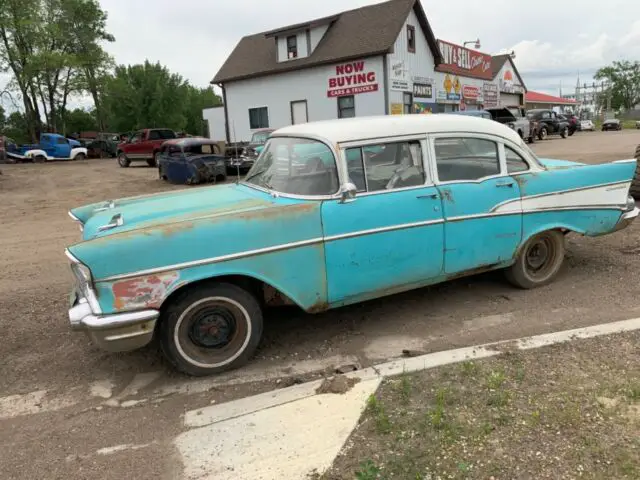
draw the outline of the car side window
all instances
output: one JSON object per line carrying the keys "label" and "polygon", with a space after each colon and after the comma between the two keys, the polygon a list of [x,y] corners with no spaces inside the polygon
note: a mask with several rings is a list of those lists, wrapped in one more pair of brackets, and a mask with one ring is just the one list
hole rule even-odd
{"label": "car side window", "polygon": [[423,164],[422,148],[419,141],[405,141],[358,147],[346,149],[345,154],[349,177],[350,181],[355,184],[359,192],[367,191],[372,192],[423,185],[426,179]]}
{"label": "car side window", "polygon": [[514,173],[521,172],[529,170],[529,165],[519,154],[509,147],[505,146],[505,153],[506,157],[507,171],[509,174]]}
{"label": "car side window", "polygon": [[130,143],[135,143],[140,142],[141,138],[141,133],[137,133],[133,135],[130,140]]}
{"label": "car side window", "polygon": [[161,137],[158,131],[153,130],[149,132],[149,140],[156,140],[161,139]]}
{"label": "car side window", "polygon": [[485,177],[497,175],[501,172],[497,145],[494,141],[476,138],[436,138],[435,143],[435,155],[439,181],[454,181],[477,180]]}

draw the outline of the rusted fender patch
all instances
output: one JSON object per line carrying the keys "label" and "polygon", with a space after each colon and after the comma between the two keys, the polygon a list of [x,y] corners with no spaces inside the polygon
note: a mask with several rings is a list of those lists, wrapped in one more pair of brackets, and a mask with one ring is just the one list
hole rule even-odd
{"label": "rusted fender patch", "polygon": [[159,308],[165,298],[179,279],[180,275],[177,271],[144,276],[115,282],[112,287],[114,309],[119,310],[127,310],[145,308]]}

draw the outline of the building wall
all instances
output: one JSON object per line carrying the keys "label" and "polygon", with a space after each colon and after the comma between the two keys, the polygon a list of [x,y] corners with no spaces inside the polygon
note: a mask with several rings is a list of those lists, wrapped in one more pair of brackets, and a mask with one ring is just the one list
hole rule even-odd
{"label": "building wall", "polygon": [[[335,119],[338,115],[338,97],[328,96],[330,79],[343,78],[350,75],[338,75],[338,68],[346,64],[340,63],[252,79],[230,82],[225,85],[229,126],[232,141],[250,140],[252,132],[249,121],[249,108],[268,107],[269,128],[279,128],[291,124],[291,101],[307,100],[308,121]],[[380,115],[385,113],[383,62],[382,57],[371,57],[346,63],[351,64],[363,62],[362,73],[373,73],[374,82],[368,82],[368,86],[376,84],[377,90],[354,94],[356,116]]]}
{"label": "building wall", "polygon": [[[394,45],[393,53],[387,55],[387,73],[389,81],[389,87],[388,100],[389,104],[388,113],[394,113],[403,103],[403,92],[413,93],[413,83],[426,83],[432,85],[432,97],[414,98],[414,102],[430,105],[435,102],[434,68],[435,68],[433,55],[430,49],[415,12],[412,9]],[[415,54],[408,51],[407,25],[415,26]]]}
{"label": "building wall", "polygon": [[224,106],[216,107],[203,109],[203,118],[208,124],[208,132],[209,138],[216,140],[221,141],[226,139],[225,125],[224,110]]}
{"label": "building wall", "polygon": [[523,106],[525,102],[524,97],[525,87],[513,68],[511,61],[506,61],[499,73],[496,76],[495,81],[498,82],[500,94],[500,105],[505,107],[512,106]]}

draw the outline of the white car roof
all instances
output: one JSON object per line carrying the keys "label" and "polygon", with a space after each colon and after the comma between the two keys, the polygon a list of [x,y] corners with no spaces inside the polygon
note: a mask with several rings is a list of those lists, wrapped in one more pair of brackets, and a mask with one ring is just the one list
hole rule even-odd
{"label": "white car roof", "polygon": [[519,135],[513,130],[507,126],[495,121],[478,117],[455,114],[412,114],[408,115],[392,115],[359,117],[312,122],[284,127],[273,132],[272,136],[279,136],[320,137],[334,144],[372,138],[382,138],[392,136],[444,133],[478,133],[499,136],[517,143],[521,141]]}

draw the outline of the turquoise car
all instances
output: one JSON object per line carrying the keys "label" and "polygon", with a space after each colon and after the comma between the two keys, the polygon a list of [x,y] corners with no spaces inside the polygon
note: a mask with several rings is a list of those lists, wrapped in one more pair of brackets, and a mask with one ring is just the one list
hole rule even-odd
{"label": "turquoise car", "polygon": [[76,282],[70,297],[69,316],[71,328],[86,332],[97,345],[112,352],[141,348],[156,335],[169,362],[185,374],[205,375],[239,367],[251,358],[262,337],[264,307],[293,303],[310,314],[489,270],[503,269],[509,282],[521,288],[540,287],[555,279],[564,261],[566,234],[594,236],[612,233],[629,225],[640,213],[628,193],[637,162],[633,159],[594,165],[537,157],[514,131],[499,123],[468,116],[438,114],[353,118],[284,127],[272,133],[256,163],[243,182],[108,201],[74,208],[69,214],[81,227],[83,239],[66,250]]}

